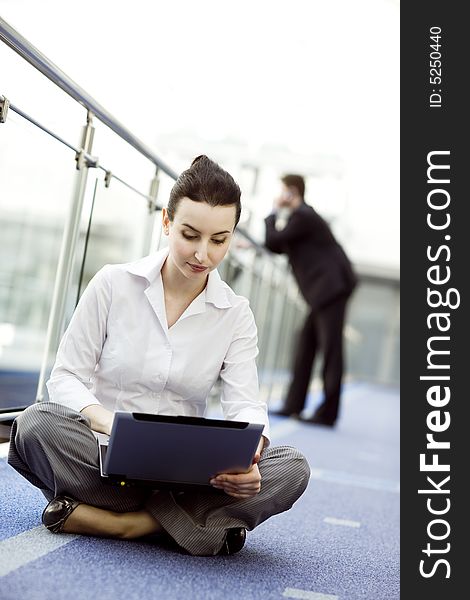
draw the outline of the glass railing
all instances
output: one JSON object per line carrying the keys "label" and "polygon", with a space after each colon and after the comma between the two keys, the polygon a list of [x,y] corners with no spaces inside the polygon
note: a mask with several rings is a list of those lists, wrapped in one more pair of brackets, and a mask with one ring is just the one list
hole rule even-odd
{"label": "glass railing", "polygon": [[[2,247],[0,274],[0,410],[12,410],[48,398],[45,383],[49,376],[60,339],[80,296],[90,279],[104,264],[125,262],[144,256],[162,245],[160,199],[165,200],[177,174],[51,63],[7,24],[0,19],[0,62],[15,72],[15,78],[6,78],[8,90],[3,90],[11,103],[6,115],[6,99],[1,96],[4,121],[0,126],[0,175],[1,189],[0,220]],[[288,299],[284,289],[288,283],[295,289],[285,260],[270,255],[240,229],[230,251],[220,269],[222,275],[237,292],[250,298],[260,331],[260,353],[258,359],[262,389],[267,396],[285,367],[290,337],[273,330],[290,301],[290,313],[297,314],[300,303],[297,294]],[[39,86],[48,100],[37,109],[24,90]],[[59,118],[64,103],[66,107],[64,123]],[[22,107],[18,106],[15,95],[17,87]],[[268,351],[275,345],[277,352]]]}
{"label": "glass railing", "polygon": [[76,176],[73,155],[70,150],[30,123],[10,110],[5,123],[0,124],[0,317],[0,408],[21,406],[31,402],[31,391],[37,384],[45,343],[64,228],[67,222]]}
{"label": "glass railing", "polygon": [[[0,62],[2,69],[0,96],[0,170],[0,411],[18,409],[48,397],[45,385],[54,360],[59,341],[80,296],[92,276],[105,264],[131,261],[158,249],[165,241],[161,233],[161,206],[165,204],[177,173],[0,18]],[[307,311],[284,256],[271,255],[239,226],[229,253],[219,269],[222,277],[237,293],[248,297],[258,326],[259,342],[258,368],[262,394],[269,400],[281,398],[287,384],[297,332]],[[353,376],[395,384],[399,378],[397,352],[399,338],[398,285],[368,278],[356,293],[351,306],[347,329],[347,363]],[[7,112],[5,98],[2,93],[12,102]]]}

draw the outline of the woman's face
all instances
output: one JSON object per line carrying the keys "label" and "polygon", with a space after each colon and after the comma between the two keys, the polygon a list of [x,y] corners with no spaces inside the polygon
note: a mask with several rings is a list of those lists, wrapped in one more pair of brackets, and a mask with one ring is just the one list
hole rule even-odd
{"label": "woman's face", "polygon": [[235,224],[236,212],[236,206],[211,206],[204,202],[197,202],[186,197],[179,200],[175,213],[174,220],[170,222],[167,210],[163,207],[163,232],[169,236],[169,256],[177,268],[186,278],[194,280],[203,279],[207,274],[218,266],[226,254],[232,237]]}

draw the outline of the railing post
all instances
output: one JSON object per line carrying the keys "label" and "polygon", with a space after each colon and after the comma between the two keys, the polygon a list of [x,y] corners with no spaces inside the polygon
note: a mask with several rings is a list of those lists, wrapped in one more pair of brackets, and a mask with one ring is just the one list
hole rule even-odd
{"label": "railing post", "polygon": [[10,104],[8,99],[2,96],[0,96],[0,123],[5,123],[7,118],[8,111],[9,105]]}
{"label": "railing post", "polygon": [[[272,367],[268,390],[268,401],[271,399],[274,385],[277,383],[277,379],[275,382],[275,373],[278,369],[278,363],[280,352],[279,352],[282,339],[282,334],[285,324],[286,305],[288,300],[288,289],[285,284],[283,291],[282,307],[281,308],[280,324],[278,328],[275,332],[274,350],[274,354]],[[276,280],[276,287],[279,291],[281,284]],[[288,281],[287,276],[284,281],[284,282]],[[271,338],[269,343],[272,343]]]}
{"label": "railing post", "polygon": [[[160,182],[159,172],[159,168],[158,166],[150,185],[148,205],[148,212],[144,228],[142,242],[142,256],[147,255],[151,250],[155,226],[155,219],[157,212],[159,209],[157,202]],[[159,247],[161,235],[161,226],[157,234],[155,249]]]}
{"label": "railing post", "polygon": [[56,352],[64,329],[64,317],[70,285],[70,276],[73,270],[83,205],[88,175],[89,165],[83,154],[91,155],[94,132],[92,121],[92,114],[88,112],[86,125],[83,129],[80,147],[82,151],[78,153],[76,157],[78,173],[76,179],[74,195],[65,226],[59,258],[46,337],[46,341],[36,395],[36,402],[44,400],[45,382],[49,374],[49,367]]}

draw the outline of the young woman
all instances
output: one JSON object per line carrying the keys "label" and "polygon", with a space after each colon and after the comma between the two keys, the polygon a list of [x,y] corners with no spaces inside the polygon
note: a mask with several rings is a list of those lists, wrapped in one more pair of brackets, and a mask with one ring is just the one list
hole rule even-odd
{"label": "young woman", "polygon": [[[13,423],[8,463],[43,492],[49,502],[41,520],[50,531],[131,539],[164,531],[189,553],[196,555],[232,554],[244,547],[245,533],[273,515],[289,509],[306,489],[310,473],[307,461],[297,449],[284,446],[269,448],[269,428],[266,404],[259,399],[256,363],[257,329],[247,300],[235,294],[220,278],[217,268],[227,251],[241,213],[240,189],[231,176],[205,156],[199,156],[179,177],[171,191],[167,210],[163,209],[163,232],[168,238],[168,247],[133,263],[106,266],[98,272],[85,290],[62,340],[48,386],[50,402],[36,403],[25,410]],[[225,494],[155,491],[107,486],[100,480],[97,444],[91,429],[109,434],[116,409],[170,415],[204,416],[209,391],[220,375],[222,385],[221,403],[225,419],[264,423],[263,435],[249,473],[219,475],[210,482],[216,488],[224,490]]]}

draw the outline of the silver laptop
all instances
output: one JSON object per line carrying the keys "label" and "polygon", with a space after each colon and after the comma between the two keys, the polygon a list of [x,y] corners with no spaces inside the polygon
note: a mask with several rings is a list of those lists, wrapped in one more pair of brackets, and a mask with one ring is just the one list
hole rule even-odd
{"label": "silver laptop", "polygon": [[121,486],[146,486],[156,489],[169,489],[177,491],[212,491],[216,493],[225,492],[212,487],[209,482],[218,473],[245,473],[251,466],[264,426],[260,424],[193,417],[157,415],[142,413],[116,412],[110,437],[96,432],[99,449],[101,478],[108,483]]}

